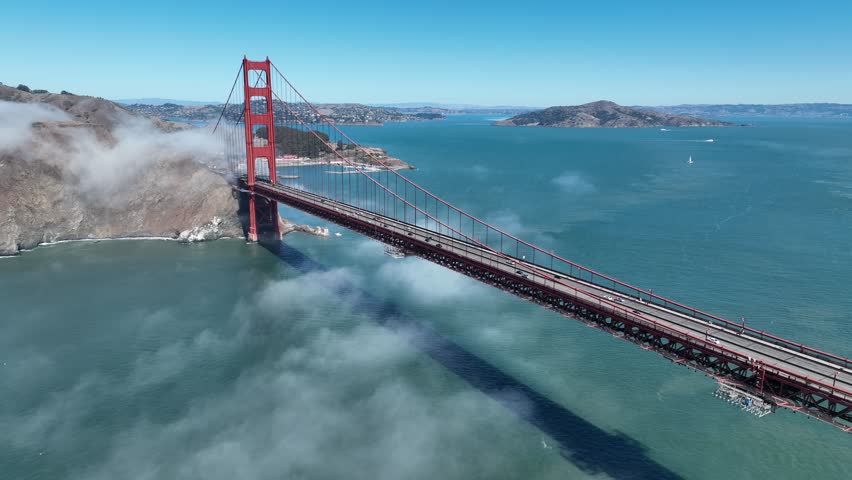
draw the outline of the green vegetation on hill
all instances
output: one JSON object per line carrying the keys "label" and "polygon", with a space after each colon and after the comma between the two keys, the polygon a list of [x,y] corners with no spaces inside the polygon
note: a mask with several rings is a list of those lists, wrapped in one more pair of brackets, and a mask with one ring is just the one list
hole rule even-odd
{"label": "green vegetation on hill", "polygon": [[[316,132],[316,136],[313,132],[284,126],[275,126],[275,148],[277,156],[284,155],[295,155],[301,157],[309,157],[314,158],[318,156],[322,153],[328,153],[332,151],[328,145],[329,137],[326,133]],[[266,127],[260,127],[255,134],[259,138],[268,139],[268,136]]]}

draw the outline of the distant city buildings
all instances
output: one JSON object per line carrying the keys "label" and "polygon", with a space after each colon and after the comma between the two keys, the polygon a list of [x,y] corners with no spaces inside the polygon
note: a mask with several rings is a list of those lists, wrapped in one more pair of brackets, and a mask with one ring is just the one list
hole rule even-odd
{"label": "distant city buildings", "polygon": [[[276,119],[282,123],[318,123],[322,121],[320,114],[337,124],[379,125],[390,122],[403,122],[441,119],[445,117],[441,113],[403,112],[395,108],[369,106],[360,104],[321,104],[316,106],[316,111],[305,103],[285,103],[275,100],[272,105]],[[222,113],[223,105],[188,106],[168,103],[160,105],[134,104],[125,106],[128,110],[150,117],[198,122],[216,121]],[[228,105],[224,115],[228,121],[238,121],[242,115],[243,105]]]}

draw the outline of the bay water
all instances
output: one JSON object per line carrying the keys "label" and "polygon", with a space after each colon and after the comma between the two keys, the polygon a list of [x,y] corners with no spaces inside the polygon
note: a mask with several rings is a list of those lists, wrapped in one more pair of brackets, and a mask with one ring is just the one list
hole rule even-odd
{"label": "bay water", "polygon": [[[325,225],[342,236],[288,235],[278,250],[234,240],[192,245],[163,241],[101,241],[45,246],[0,263],[0,479],[98,478],[541,478],[852,479],[852,436],[785,409],[759,420],[713,397],[714,381],[640,348],[417,258],[392,259],[378,243],[284,206],[281,214],[292,221]],[[725,317],[844,356],[852,356],[852,296],[852,120],[750,119],[750,127],[673,129],[568,129],[491,127],[489,116],[452,116],[442,121],[345,128],[360,143],[379,146],[418,167],[407,176],[463,209],[541,247],[625,281]]]}

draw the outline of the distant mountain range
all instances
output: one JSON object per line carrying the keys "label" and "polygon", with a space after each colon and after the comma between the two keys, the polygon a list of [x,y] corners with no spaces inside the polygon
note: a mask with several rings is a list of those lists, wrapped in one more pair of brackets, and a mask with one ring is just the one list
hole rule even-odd
{"label": "distant mountain range", "polygon": [[[634,106],[629,108],[655,111],[667,114],[715,118],[750,117],[792,117],[837,118],[852,117],[852,104],[824,103],[798,103],[794,104],[689,104],[662,106]],[[347,119],[340,118],[341,123],[382,123],[386,121],[398,121],[397,118],[427,114],[433,115],[420,115],[420,119],[455,114],[487,114],[516,115],[537,110],[541,107],[502,105],[487,106],[483,105],[424,102],[402,102],[364,105],[360,104],[324,104],[347,110],[349,114]],[[218,102],[203,102],[156,98],[116,99],[117,103],[154,113],[158,110],[175,110],[175,106],[184,107],[200,107],[209,106],[221,109],[222,104]],[[203,112],[191,112],[194,119],[203,116]],[[171,116],[171,112],[164,112],[160,117]]]}
{"label": "distant mountain range", "polygon": [[796,104],[722,104],[716,105],[688,104],[672,106],[662,106],[636,107],[672,114],[700,116],[717,118],[722,117],[812,117],[817,118],[852,117],[852,104],[820,103],[800,103]]}
{"label": "distant mountain range", "polygon": [[[359,105],[365,108],[384,109],[397,111],[404,114],[413,115],[420,113],[431,113],[444,115],[469,113],[478,114],[505,114],[510,115],[535,110],[537,107],[504,105],[490,106],[467,104],[431,103],[426,102],[405,102],[401,103],[375,104],[355,104],[351,103],[325,104],[321,105]],[[132,98],[113,100],[117,103],[127,106],[134,105],[155,107],[170,106],[192,107],[209,106],[222,106],[221,102],[215,101],[206,102],[156,98]]]}
{"label": "distant mountain range", "polygon": [[556,106],[517,115],[505,120],[494,122],[494,125],[507,126],[535,126],[585,128],[605,127],[610,128],[674,127],[733,126],[731,123],[691,116],[670,114],[661,112],[618,105],[614,102],[602,100],[581,105],[573,106]]}
{"label": "distant mountain range", "polygon": [[[337,124],[348,125],[379,125],[389,122],[404,122],[443,119],[443,112],[420,112],[402,111],[398,109],[370,106],[360,104],[348,103],[346,104],[315,104],[317,111]],[[215,122],[223,112],[223,104],[197,105],[182,105],[170,102],[161,104],[124,104],[125,108],[135,113],[165,120],[177,120],[197,122]],[[277,98],[273,103],[273,112],[277,119],[293,119],[293,111],[307,123],[319,123],[321,119],[314,110],[304,103],[291,103],[286,106]],[[224,114],[226,119],[236,121],[242,117],[243,105],[228,105]]]}
{"label": "distant mountain range", "polygon": [[[714,118],[725,117],[844,117],[852,117],[852,104],[824,103],[797,103],[793,104],[689,104],[662,106],[632,106],[632,108],[655,111],[669,114],[694,116]],[[514,115],[538,110],[542,107],[502,105],[488,106],[482,105],[421,102],[405,102],[401,103],[372,104],[378,106],[398,109],[402,111],[439,111],[445,114],[470,113],[478,113],[483,114],[494,113]]]}
{"label": "distant mountain range", "polygon": [[157,98],[135,98],[131,99],[117,99],[112,101],[124,105],[135,105],[133,104],[158,106],[166,104],[171,104],[183,106],[200,106],[221,104],[221,102],[215,101],[206,102],[202,101],[193,101],[169,99]]}
{"label": "distant mountain range", "polygon": [[424,112],[428,111],[439,112],[446,114],[507,114],[512,115],[535,110],[539,107],[502,105],[489,106],[470,104],[457,104],[441,103],[419,102],[404,102],[402,103],[378,104],[371,104],[377,106],[398,109],[402,111],[417,112]]}

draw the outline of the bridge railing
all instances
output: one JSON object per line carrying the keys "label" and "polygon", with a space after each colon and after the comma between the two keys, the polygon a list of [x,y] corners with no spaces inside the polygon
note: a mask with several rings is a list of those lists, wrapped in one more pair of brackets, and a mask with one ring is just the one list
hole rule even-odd
{"label": "bridge railing", "polygon": [[[289,125],[294,144],[289,146],[295,152],[306,152],[320,148],[321,152],[313,151],[310,164],[293,162],[291,167],[279,167],[279,182],[432,231],[487,248],[495,252],[558,274],[611,290],[616,294],[638,299],[714,325],[731,329],[794,351],[810,355],[837,366],[849,368],[851,360],[816,349],[710,314],[608,276],[547,251],[502,230],[456,207],[397,171],[388,158],[380,158],[375,151],[360,145],[342,131],[299,92],[273,64],[279,84],[272,89],[280,103],[273,107],[281,109],[281,117]],[[309,139],[298,132],[308,133]]]}

